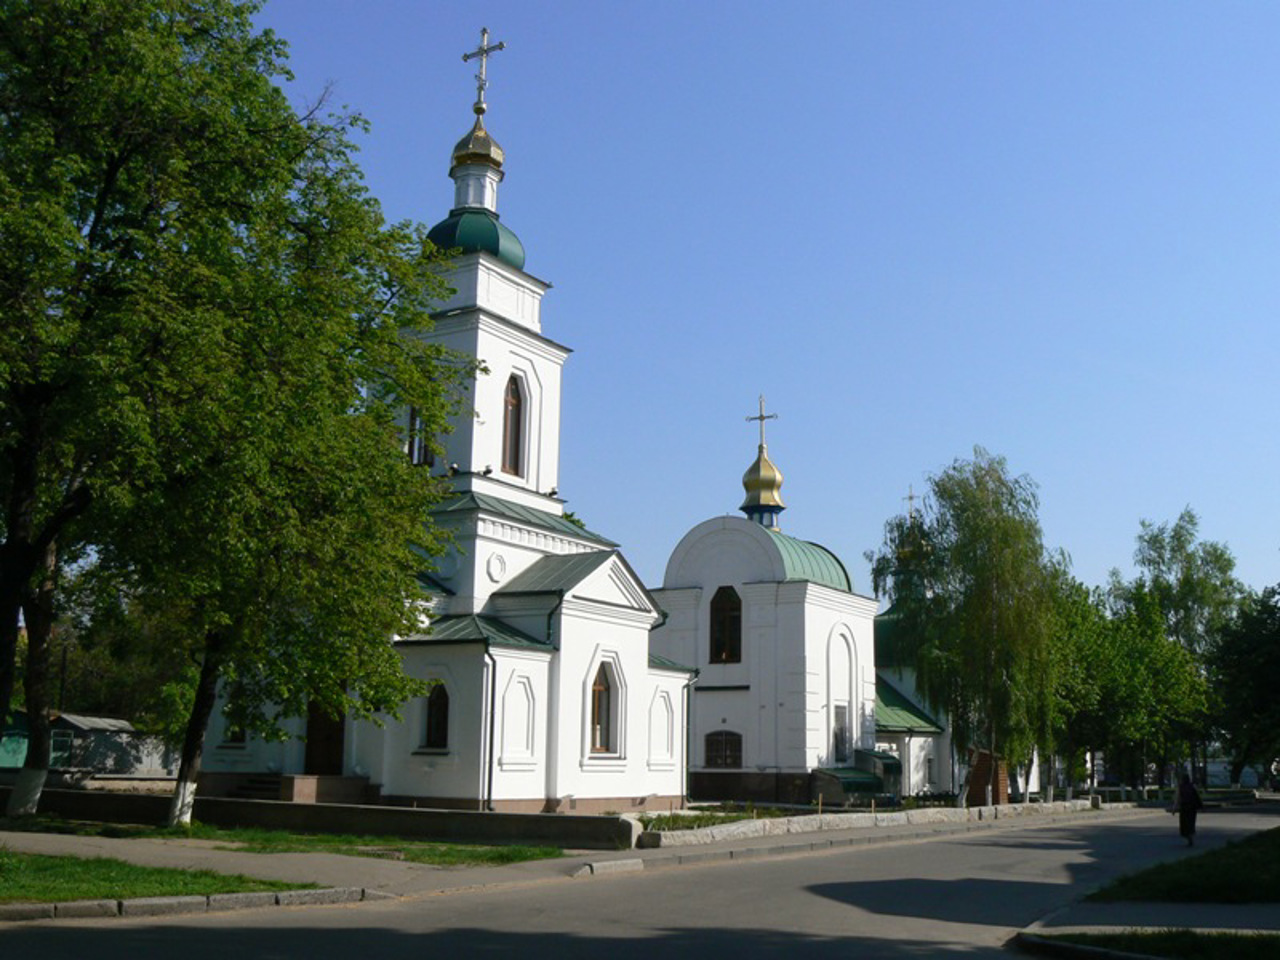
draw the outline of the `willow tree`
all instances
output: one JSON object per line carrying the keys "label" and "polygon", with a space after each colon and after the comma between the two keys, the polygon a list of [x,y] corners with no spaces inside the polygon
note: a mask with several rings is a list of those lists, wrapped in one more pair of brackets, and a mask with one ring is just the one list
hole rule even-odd
{"label": "willow tree", "polygon": [[[30,655],[41,652],[40,630],[57,614],[57,558],[87,542],[128,605],[180,628],[197,680],[174,815],[186,819],[213,692],[228,677],[246,690],[246,702],[318,700],[330,708],[384,709],[413,689],[400,674],[388,637],[412,625],[417,572],[437,542],[425,518],[441,487],[403,456],[397,411],[411,404],[427,438],[443,431],[460,365],[412,335],[441,291],[423,229],[386,223],[362,183],[348,137],[359,118],[297,114],[276,82],[287,75],[284,43],[252,26],[258,3],[229,0],[5,0],[0,7],[0,494],[4,500],[0,572],[0,716],[8,711],[19,606],[29,606]],[[10,804],[14,813],[32,810],[49,757],[36,749]],[[38,724],[45,711],[28,687],[28,706]]]}
{"label": "willow tree", "polygon": [[[973,460],[958,460],[931,479],[922,514],[890,519],[883,548],[871,557],[876,593],[889,597],[901,622],[912,626],[902,632],[910,648],[903,652],[916,666],[919,688],[931,707],[947,712],[954,744],[959,751],[984,750],[994,759],[1004,754],[1017,759],[1029,756],[1049,691],[1045,678],[1050,668],[1048,642],[1052,611],[1051,566],[1042,542],[1035,485],[1027,476],[1010,476],[1005,460],[976,447]],[[986,795],[990,798],[997,769],[993,762]],[[970,785],[966,776],[961,803]]]}

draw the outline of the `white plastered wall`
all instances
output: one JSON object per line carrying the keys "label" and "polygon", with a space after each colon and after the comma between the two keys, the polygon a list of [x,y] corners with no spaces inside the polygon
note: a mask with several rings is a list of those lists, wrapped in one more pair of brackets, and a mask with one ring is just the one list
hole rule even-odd
{"label": "white plastered wall", "polygon": [[[653,651],[671,659],[696,666],[700,672],[694,695],[691,768],[705,770],[705,736],[723,728],[743,735],[743,770],[797,772],[829,763],[833,704],[840,701],[849,705],[853,746],[867,748],[874,744],[874,600],[804,581],[785,581],[785,566],[771,535],[749,520],[721,516],[698,525],[679,542],[667,566],[663,589],[653,592],[658,603],[669,614],[667,622],[653,634]],[[710,663],[710,602],[720,586],[733,586],[742,602],[742,661],[735,664]],[[834,643],[846,652],[840,662],[842,677],[831,677],[830,662]]]}
{"label": "white plastered wall", "polygon": [[[546,780],[547,797],[570,809],[574,799],[679,796],[683,789],[684,749],[684,674],[649,668],[649,631],[658,616],[634,579],[616,558],[593,573],[563,600],[555,614],[554,631],[559,650],[552,678],[554,709],[550,749],[554,758]],[[601,752],[591,750],[591,687],[601,665],[607,663],[612,682],[612,749]]]}

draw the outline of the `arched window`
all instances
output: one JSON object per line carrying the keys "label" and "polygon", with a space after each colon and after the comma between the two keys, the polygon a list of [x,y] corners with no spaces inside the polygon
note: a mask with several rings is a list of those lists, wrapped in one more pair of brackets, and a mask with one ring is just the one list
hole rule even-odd
{"label": "arched window", "polygon": [[742,767],[742,734],[726,730],[710,732],[705,738],[705,767],[713,768],[738,769]]}
{"label": "arched window", "polygon": [[449,729],[449,695],[444,683],[438,683],[431,690],[426,700],[423,748],[430,750],[447,750]]}
{"label": "arched window", "polygon": [[741,663],[741,600],[733,587],[723,586],[717,590],[712,599],[710,607],[710,645],[709,658],[711,663]]}
{"label": "arched window", "polygon": [[616,752],[616,747],[613,717],[613,686],[607,665],[601,664],[593,681],[591,693],[591,752],[596,753],[609,753]]}
{"label": "arched window", "polygon": [[508,380],[505,392],[503,430],[502,467],[503,472],[516,476],[523,476],[523,452],[524,399],[519,378],[513,375]]}

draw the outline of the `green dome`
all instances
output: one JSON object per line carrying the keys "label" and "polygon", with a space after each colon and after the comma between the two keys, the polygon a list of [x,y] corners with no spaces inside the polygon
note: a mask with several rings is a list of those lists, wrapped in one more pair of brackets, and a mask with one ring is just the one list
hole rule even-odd
{"label": "green dome", "polygon": [[434,226],[429,232],[428,239],[442,250],[460,249],[462,253],[487,252],[518,269],[523,269],[525,261],[525,251],[520,241],[512,231],[500,223],[496,215],[486,210],[469,208],[452,211],[449,217]]}

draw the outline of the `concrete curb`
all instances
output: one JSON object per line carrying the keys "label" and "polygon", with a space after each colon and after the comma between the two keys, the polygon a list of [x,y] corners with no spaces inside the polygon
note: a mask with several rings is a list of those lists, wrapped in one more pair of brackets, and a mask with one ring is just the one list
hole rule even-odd
{"label": "concrete curb", "polygon": [[109,917],[147,917],[279,907],[327,905],[400,898],[395,895],[371,888],[346,887],[333,888],[217,894],[202,896],[188,896],[141,898],[118,900],[88,900],[46,903],[22,903],[0,904],[0,923],[56,919],[93,919]]}
{"label": "concrete curb", "polygon": [[1160,960],[1152,955],[1112,950],[1112,949],[1048,939],[1038,935],[1020,932],[1013,937],[1013,945],[1022,952],[1067,960]]}

